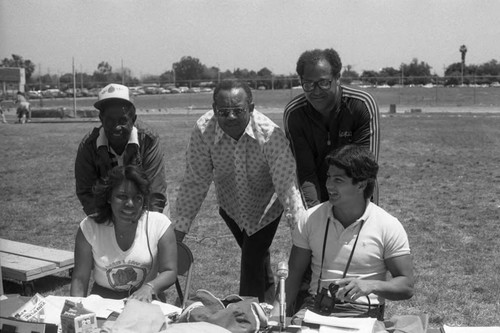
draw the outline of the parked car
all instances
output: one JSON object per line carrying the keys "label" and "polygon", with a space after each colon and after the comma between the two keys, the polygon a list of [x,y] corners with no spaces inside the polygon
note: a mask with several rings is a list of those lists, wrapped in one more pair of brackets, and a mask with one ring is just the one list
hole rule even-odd
{"label": "parked car", "polygon": [[199,87],[193,87],[191,88],[190,88],[186,91],[189,93],[199,93],[201,91]]}
{"label": "parked car", "polygon": [[159,94],[159,87],[155,86],[147,86],[143,88],[146,94]]}
{"label": "parked car", "polygon": [[72,96],[76,95],[76,97],[83,97],[83,95],[80,89],[78,88],[75,89],[76,93],[75,95],[74,92],[73,88],[70,88],[66,90],[65,93],[67,97],[74,97]]}
{"label": "parked car", "polygon": [[54,88],[53,89],[49,89],[42,91],[42,95],[43,97],[52,98],[62,97],[66,97],[66,93],[63,92],[58,89]]}
{"label": "parked car", "polygon": [[90,96],[95,97],[97,97],[99,92],[102,89],[100,88],[92,88],[88,90],[89,97]]}
{"label": "parked car", "polygon": [[130,92],[133,96],[142,95],[146,94],[145,90],[141,87],[130,87],[129,90]]}
{"label": "parked car", "polygon": [[89,90],[90,89],[84,88],[82,90],[81,88],[81,93],[83,97],[88,97],[92,96]]}
{"label": "parked car", "polygon": [[29,91],[27,94],[29,98],[35,98],[33,99],[41,98],[42,96],[40,91]]}

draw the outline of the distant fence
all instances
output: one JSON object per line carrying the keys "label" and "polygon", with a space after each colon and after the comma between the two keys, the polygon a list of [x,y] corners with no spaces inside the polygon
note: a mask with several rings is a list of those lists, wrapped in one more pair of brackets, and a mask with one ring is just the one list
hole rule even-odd
{"label": "distant fence", "polygon": [[395,104],[413,106],[470,106],[474,105],[479,106],[496,106],[500,107],[500,88],[490,87],[451,87],[436,86],[428,88],[417,87],[381,88],[368,88],[362,89],[371,93],[379,105],[386,105]]}
{"label": "distant fence", "polygon": [[[423,87],[401,87],[393,88],[352,86],[370,93],[380,106],[388,106],[392,104],[411,107],[440,106],[473,106],[500,107],[500,87],[451,87],[435,86],[427,88]],[[210,109],[212,104],[212,92],[203,93],[162,94],[154,95],[139,95],[134,97],[134,102],[139,109],[164,112],[181,109],[185,111]],[[277,89],[253,90],[254,101],[258,109],[272,108],[283,109],[292,98],[303,92],[299,86],[291,89]],[[64,98],[52,98],[30,99],[33,109],[52,107],[59,108],[63,107],[67,110],[73,110],[74,104],[78,110],[91,109],[97,97],[89,97],[77,98],[75,104],[72,98],[66,97]],[[11,98],[2,101],[3,110],[13,109],[15,106]]]}

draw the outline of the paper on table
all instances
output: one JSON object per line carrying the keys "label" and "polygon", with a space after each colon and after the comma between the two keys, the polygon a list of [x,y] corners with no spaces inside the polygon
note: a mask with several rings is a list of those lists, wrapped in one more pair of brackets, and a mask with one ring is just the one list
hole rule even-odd
{"label": "paper on table", "polygon": [[367,333],[371,333],[376,320],[376,318],[342,318],[331,316],[324,316],[320,315],[308,310],[307,309],[303,321],[310,323],[316,324],[320,324],[320,333],[348,332]]}
{"label": "paper on table", "polygon": [[169,304],[161,302],[155,300],[151,303],[154,304],[159,305],[164,315],[166,316],[171,314],[174,313],[180,314],[182,311],[183,310],[179,307]]}
{"label": "paper on table", "polygon": [[64,305],[65,300],[69,300],[76,303],[82,302],[84,308],[95,313],[98,318],[108,318],[112,312],[121,312],[124,307],[124,300],[105,299],[100,296],[96,295],[91,295],[85,298],[81,297],[53,296],[46,296],[47,301],[58,307],[60,310],[57,315],[60,316],[60,313]]}
{"label": "paper on table", "polygon": [[[121,313],[125,305],[124,300],[118,300],[103,298],[97,295],[90,295],[86,298],[78,297],[52,296],[47,296],[46,300],[57,307],[59,311],[56,316],[60,316],[60,313],[64,305],[65,300],[69,300],[75,302],[82,302],[84,308],[93,312],[100,318],[108,318],[111,313],[116,312]],[[179,313],[183,310],[182,309],[173,305],[156,301],[152,301],[153,304],[159,305],[162,311],[165,316],[174,312]]]}
{"label": "paper on table", "polygon": [[499,333],[500,331],[500,326],[482,327],[455,327],[444,325],[443,326],[442,330],[446,333]]}

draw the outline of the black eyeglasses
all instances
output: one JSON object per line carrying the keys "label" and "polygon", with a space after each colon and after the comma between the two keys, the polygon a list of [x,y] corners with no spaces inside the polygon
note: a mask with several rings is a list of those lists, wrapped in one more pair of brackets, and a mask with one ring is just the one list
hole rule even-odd
{"label": "black eyeglasses", "polygon": [[322,79],[320,80],[315,82],[309,81],[302,81],[301,83],[302,87],[305,92],[310,92],[314,90],[315,86],[317,86],[322,90],[328,90],[331,88],[331,84],[333,80]]}
{"label": "black eyeglasses", "polygon": [[217,116],[224,117],[228,117],[231,112],[235,115],[233,116],[238,116],[246,111],[246,108],[238,107],[234,107],[236,108],[216,108],[216,112]]}

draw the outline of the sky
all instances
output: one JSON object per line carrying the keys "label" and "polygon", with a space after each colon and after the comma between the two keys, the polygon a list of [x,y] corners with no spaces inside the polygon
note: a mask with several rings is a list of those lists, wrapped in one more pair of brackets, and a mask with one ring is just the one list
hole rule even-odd
{"label": "sky", "polygon": [[116,73],[122,66],[131,70],[133,76],[158,75],[168,70],[185,55],[198,58],[203,65],[232,71],[237,68],[258,71],[266,66],[276,75],[295,74],[296,61],[303,51],[318,48],[334,48],[339,54],[344,66],[350,65],[359,75],[364,70],[379,70],[385,67],[399,68],[402,63],[409,63],[415,58],[430,65],[432,74],[443,75],[444,67],[461,61],[460,46],[467,45],[466,63],[479,65],[494,59],[500,61],[500,0],[0,0],[0,59],[11,58],[13,53],[30,60],[37,66],[35,75],[72,73],[73,60],[76,72],[93,73],[100,62],[107,61]]}

